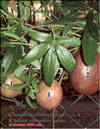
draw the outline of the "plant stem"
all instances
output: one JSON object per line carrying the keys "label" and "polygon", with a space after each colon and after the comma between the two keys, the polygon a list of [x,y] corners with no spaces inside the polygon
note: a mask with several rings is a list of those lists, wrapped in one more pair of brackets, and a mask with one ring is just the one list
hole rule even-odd
{"label": "plant stem", "polygon": [[52,26],[52,31],[54,40],[55,42],[55,38],[54,29]]}
{"label": "plant stem", "polygon": [[82,37],[80,35],[74,32],[70,31],[69,34],[72,34],[78,37]]}
{"label": "plant stem", "polygon": [[8,42],[12,44],[24,45],[28,46],[32,46],[33,44],[22,43],[14,42]]}
{"label": "plant stem", "polygon": [[53,125],[53,129],[55,129],[55,125],[54,121],[55,119],[55,113],[56,109],[53,109],[52,119]]}
{"label": "plant stem", "polygon": [[63,78],[65,74],[65,71],[63,70],[61,77],[59,81],[59,85],[61,85]]}

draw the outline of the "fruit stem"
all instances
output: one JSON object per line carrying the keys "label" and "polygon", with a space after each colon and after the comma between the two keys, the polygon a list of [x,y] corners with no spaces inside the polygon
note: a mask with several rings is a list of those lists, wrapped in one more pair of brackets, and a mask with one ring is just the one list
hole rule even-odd
{"label": "fruit stem", "polygon": [[59,85],[61,85],[63,78],[65,74],[65,71],[63,70],[61,77],[59,81]]}
{"label": "fruit stem", "polygon": [[56,109],[53,109],[52,121],[53,123],[53,129],[55,129],[55,121],[54,123],[55,117],[55,113]]}

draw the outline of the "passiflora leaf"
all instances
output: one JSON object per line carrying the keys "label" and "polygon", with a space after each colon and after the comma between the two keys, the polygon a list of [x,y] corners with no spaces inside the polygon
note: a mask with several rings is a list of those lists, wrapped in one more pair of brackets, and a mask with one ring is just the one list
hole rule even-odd
{"label": "passiflora leaf", "polygon": [[4,0],[0,2],[2,3],[0,4],[3,9],[7,9],[8,1]]}
{"label": "passiflora leaf", "polygon": [[99,34],[99,25],[98,27],[96,23],[93,23],[93,10],[90,10],[87,17],[86,24],[88,31],[93,38],[99,42],[100,41]]}
{"label": "passiflora leaf", "polygon": [[28,94],[28,96],[32,98],[33,99],[35,99],[35,96],[33,88],[32,90],[31,88]]}
{"label": "passiflora leaf", "polygon": [[66,35],[72,28],[73,25],[71,24],[67,25],[66,25],[63,31],[62,36]]}
{"label": "passiflora leaf", "polygon": [[26,21],[30,16],[30,11],[31,11],[29,6],[25,6],[24,9],[24,16],[22,16],[26,18]]}
{"label": "passiflora leaf", "polygon": [[62,7],[58,2],[54,1],[52,1],[52,4],[57,7],[62,14],[63,14],[64,11]]}
{"label": "passiflora leaf", "polygon": [[11,32],[9,32],[5,31],[1,33],[4,35],[15,39],[20,40],[20,37],[15,34]]}
{"label": "passiflora leaf", "polygon": [[16,28],[15,32],[20,38],[22,35],[22,28],[21,24],[18,24]]}
{"label": "passiflora leaf", "polygon": [[39,61],[37,60],[31,63],[31,64],[37,68],[38,69],[42,68],[41,67],[41,65]]}
{"label": "passiflora leaf", "polygon": [[72,11],[67,14],[61,19],[50,23],[51,24],[70,24],[76,21],[77,20],[77,16],[81,15],[79,14],[75,11]]}
{"label": "passiflora leaf", "polygon": [[3,38],[1,38],[1,47],[14,47],[16,46],[12,44],[5,39]]}
{"label": "passiflora leaf", "polygon": [[33,78],[32,82],[32,86],[37,94],[38,91],[38,86],[37,82],[35,78]]}
{"label": "passiflora leaf", "polygon": [[36,108],[36,105],[33,105],[30,99],[29,95],[26,96],[26,101],[28,105],[32,108]]}
{"label": "passiflora leaf", "polygon": [[33,48],[24,58],[21,63],[22,64],[27,64],[37,60],[43,56],[45,54],[49,47],[49,44],[48,46],[45,42],[44,44],[39,45]]}
{"label": "passiflora leaf", "polygon": [[6,53],[3,60],[2,65],[3,68],[5,68],[6,73],[7,71],[10,66],[12,62],[15,51],[15,48],[11,49],[13,48],[9,48]]}
{"label": "passiflora leaf", "polygon": [[84,28],[86,24],[86,19],[84,18],[85,19],[81,18],[83,19],[77,19],[77,22],[76,20],[74,24],[82,28]]}
{"label": "passiflora leaf", "polygon": [[1,72],[0,75],[0,79],[1,85],[5,82],[8,75],[4,72]]}
{"label": "passiflora leaf", "polygon": [[12,55],[13,56],[11,62],[11,63],[7,71],[7,74],[9,74],[13,73],[18,66],[19,66],[17,62],[18,62],[19,58],[20,60],[22,56],[22,50],[21,46],[18,46],[18,47],[14,49],[14,48],[9,48],[12,49],[13,49],[15,50]]}
{"label": "passiflora leaf", "polygon": [[16,75],[21,74],[25,69],[26,65],[22,65],[18,66],[15,70],[13,74]]}
{"label": "passiflora leaf", "polygon": [[19,84],[11,86],[7,84],[2,84],[3,87],[11,90],[20,90],[24,88],[25,86],[26,88],[26,84]]}
{"label": "passiflora leaf", "polygon": [[98,48],[98,52],[100,53],[100,45]]}
{"label": "passiflora leaf", "polygon": [[37,31],[33,30],[29,30],[28,34],[29,34],[30,37],[36,40],[41,42],[45,42],[49,40],[49,41],[52,40],[52,36],[49,34]]}
{"label": "passiflora leaf", "polygon": [[79,38],[74,38],[66,36],[62,36],[62,37],[56,39],[57,44],[59,44],[63,46],[67,46],[70,47],[68,46],[75,47],[79,47],[81,44],[81,42]]}
{"label": "passiflora leaf", "polygon": [[68,72],[70,72],[68,73],[72,72],[75,65],[75,61],[73,57],[69,51],[63,47],[59,45],[57,45],[56,49],[58,57],[59,60],[62,65],[67,71]]}
{"label": "passiflora leaf", "polygon": [[96,56],[97,50],[97,40],[96,40],[92,37],[88,31],[87,27],[85,27],[83,36],[82,41],[82,46],[84,59],[87,65],[92,66],[94,64]]}
{"label": "passiflora leaf", "polygon": [[46,54],[43,61],[43,65],[44,77],[45,83],[48,85],[46,86],[51,86],[51,85],[58,70],[59,66],[56,53],[54,48],[52,46]]}
{"label": "passiflora leaf", "polygon": [[14,76],[24,82],[27,82],[28,78],[26,75],[21,74],[18,74]]}
{"label": "passiflora leaf", "polygon": [[72,0],[68,1],[70,0],[65,0],[62,6],[66,9],[74,10],[79,9],[84,9],[89,8],[89,5],[87,4],[85,4],[85,2],[81,0],[77,0],[73,1],[75,0]]}

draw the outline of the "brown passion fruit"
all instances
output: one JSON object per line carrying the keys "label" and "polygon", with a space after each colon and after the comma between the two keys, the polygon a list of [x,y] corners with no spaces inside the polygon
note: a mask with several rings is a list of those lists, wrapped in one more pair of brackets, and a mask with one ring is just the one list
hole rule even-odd
{"label": "brown passion fruit", "polygon": [[74,70],[70,75],[72,84],[75,90],[79,93],[85,95],[90,95],[96,93],[100,88],[100,72],[99,74],[100,66],[100,55],[97,51],[97,53],[94,65],[92,66],[87,66],[84,61],[83,58],[83,57],[80,51],[78,51],[74,58],[75,58],[76,62],[76,64],[74,68]]}
{"label": "brown passion fruit", "polygon": [[[1,86],[0,87],[0,94],[3,96],[8,98],[15,97],[18,95],[19,95],[22,90],[12,90],[5,88]],[[7,84],[11,86],[18,84],[22,84],[23,82],[15,77],[7,77],[6,82],[5,80],[5,84]]]}
{"label": "brown passion fruit", "polygon": [[51,86],[52,87],[48,87],[44,82],[43,80],[39,85],[39,91],[36,95],[36,98],[37,102],[42,108],[50,110],[51,109],[55,109],[61,102],[63,97],[63,93],[62,88],[56,80],[54,80]]}

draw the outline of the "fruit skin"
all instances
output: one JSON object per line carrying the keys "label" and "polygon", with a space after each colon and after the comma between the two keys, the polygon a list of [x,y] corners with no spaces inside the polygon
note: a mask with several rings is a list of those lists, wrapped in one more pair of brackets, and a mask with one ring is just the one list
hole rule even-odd
{"label": "fruit skin", "polygon": [[[0,94],[3,96],[8,98],[15,97],[18,95],[19,95],[19,93],[23,90],[12,90],[5,88],[1,86],[0,87]],[[5,84],[11,85],[11,80],[12,82],[12,86],[16,84],[22,84],[23,82],[15,77],[8,77],[5,82]]]}
{"label": "fruit skin", "polygon": [[57,81],[54,80],[51,86],[52,87],[48,87],[44,82],[43,80],[39,85],[39,91],[36,95],[36,98],[37,102],[42,108],[50,110],[50,109],[54,109],[55,108],[59,105],[62,100],[63,96],[63,93],[62,88]]}
{"label": "fruit skin", "polygon": [[100,88],[100,76],[99,72],[100,68],[100,54],[98,53],[97,53],[95,62],[93,66],[88,66],[84,63],[82,55],[80,51],[79,50],[75,56],[76,64],[74,68],[74,71],[72,72],[70,78],[71,76],[71,81],[74,88],[78,93],[85,95],[90,95],[96,93]]}

